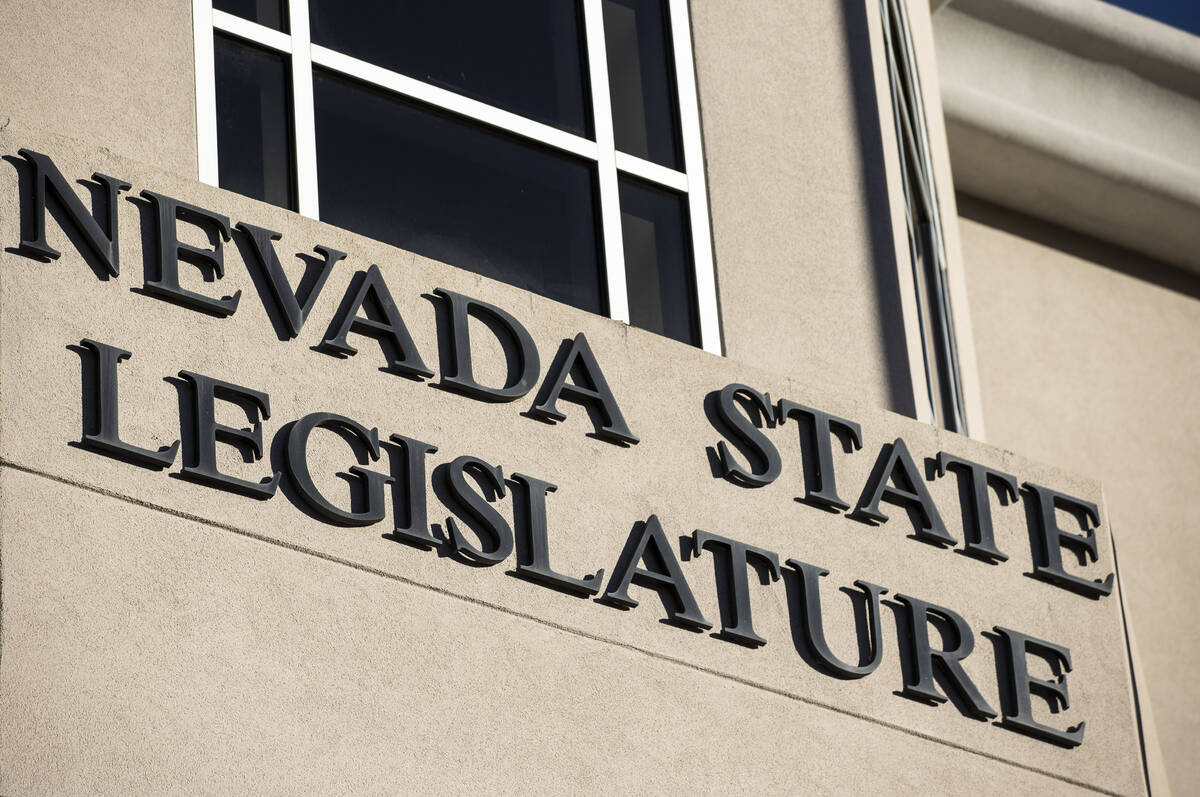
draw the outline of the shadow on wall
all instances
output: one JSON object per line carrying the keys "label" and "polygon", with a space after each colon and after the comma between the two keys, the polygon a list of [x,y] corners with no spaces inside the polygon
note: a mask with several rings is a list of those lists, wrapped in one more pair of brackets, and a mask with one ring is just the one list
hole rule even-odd
{"label": "shadow on wall", "polygon": [[875,71],[870,40],[870,23],[866,3],[875,0],[859,0],[842,4],[844,15],[844,33],[850,65],[854,107],[865,193],[879,326],[886,361],[889,408],[908,417],[917,417],[913,391],[914,375],[910,372],[901,303],[894,235],[886,178],[886,165],[881,131]]}
{"label": "shadow on wall", "polygon": [[960,217],[1000,230],[1103,267],[1190,297],[1200,299],[1200,277],[1141,254],[980,199],[960,193],[956,197]]}

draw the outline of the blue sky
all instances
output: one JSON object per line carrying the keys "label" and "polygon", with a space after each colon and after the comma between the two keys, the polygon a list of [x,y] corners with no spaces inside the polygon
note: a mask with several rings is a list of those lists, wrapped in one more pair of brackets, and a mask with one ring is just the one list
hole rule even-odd
{"label": "blue sky", "polygon": [[1200,36],[1200,0],[1106,0],[1112,4],[1177,27]]}

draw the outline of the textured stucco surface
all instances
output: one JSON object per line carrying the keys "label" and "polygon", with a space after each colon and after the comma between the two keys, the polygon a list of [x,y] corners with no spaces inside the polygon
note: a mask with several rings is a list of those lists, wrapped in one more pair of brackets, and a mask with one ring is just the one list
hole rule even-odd
{"label": "textured stucco surface", "polygon": [[823,0],[799,6],[786,0],[747,3],[723,1],[690,4],[725,346],[728,356],[764,368],[821,374],[822,384],[873,405],[913,414],[913,391],[896,277],[895,250],[876,100],[876,70],[870,59],[869,23],[864,5]]}
{"label": "textured stucco surface", "polygon": [[184,0],[145,2],[138,0],[54,0],[7,0],[0,8],[5,40],[0,55],[0,127],[7,118],[33,120],[48,129],[60,130],[181,175],[196,176],[195,67],[193,53],[191,3]]}
{"label": "textured stucco surface", "polygon": [[5,658],[0,699],[0,786],[6,794],[362,794],[567,791],[588,794],[791,790],[820,794],[993,794],[1001,782],[1012,793],[1088,794],[1092,792],[993,760],[949,750],[943,745],[629,648],[580,636],[535,620],[256,540],[8,468],[0,469],[6,592]]}
{"label": "textured stucco surface", "polygon": [[1200,654],[1200,632],[1191,609],[1200,595],[1195,579],[1200,553],[1194,542],[1195,519],[1188,499],[1194,488],[1200,433],[1195,391],[1200,382],[1200,281],[1138,255],[969,199],[961,221],[975,323],[985,410],[991,441],[1102,479],[1119,551],[1121,570],[1158,736],[1173,791],[1187,795],[1200,780],[1194,741],[1200,729],[1200,695],[1190,663]]}
{"label": "textured stucco surface", "polygon": [[[802,480],[795,424],[770,431],[786,463],[778,482],[754,491],[711,477],[706,450],[720,439],[704,417],[704,395],[738,381],[861,422],[865,450],[837,457],[839,489],[856,500],[883,444],[902,436],[919,463],[943,449],[1100,503],[1099,484],[825,391],[821,374],[802,369],[767,370],[702,352],[25,125],[0,131],[4,154],[25,146],[51,154],[68,176],[100,171],[282,233],[280,259],[295,280],[297,254],[321,243],[351,253],[335,270],[298,339],[279,341],[235,247],[228,249],[226,279],[207,285],[185,264],[187,285],[213,295],[244,291],[237,314],[221,320],[143,295],[139,208],[121,199],[122,275],[100,282],[52,223],[51,240],[64,255],[48,265],[5,251],[0,257],[0,454],[4,459],[0,705],[22,724],[0,738],[0,792],[113,790],[150,790],[176,780],[211,791],[324,784],[322,761],[352,784],[387,783],[402,769],[424,784],[535,787],[569,781],[596,788],[643,778],[657,789],[722,788],[735,759],[738,785],[821,785],[833,792],[934,789],[1005,793],[1039,785],[1063,793],[1074,783],[1110,793],[1140,794],[1143,784],[1119,605],[1115,598],[1091,601],[1029,578],[1029,541],[1021,506],[996,507],[997,541],[1013,558],[996,567],[915,541],[903,510],[890,506],[891,522],[874,527],[797,502]],[[837,590],[859,579],[953,608],[977,634],[976,652],[964,665],[988,701],[998,706],[993,646],[979,633],[1001,624],[1071,647],[1071,708],[1058,716],[1036,703],[1039,719],[1061,728],[1087,720],[1085,745],[1071,752],[964,716],[951,704],[928,706],[895,695],[902,683],[895,611],[883,608],[883,665],[863,681],[841,681],[823,674],[797,654],[789,583],[751,586],[756,630],[770,642],[754,650],[667,625],[653,591],[634,587],[640,606],[628,612],[561,594],[510,576],[511,563],[483,569],[383,539],[396,512],[374,527],[347,530],[317,521],[280,494],[266,502],[240,497],[80,450],[80,356],[68,348],[85,336],[132,350],[121,369],[122,435],[144,447],[169,443],[179,435],[176,390],[164,380],[184,368],[266,391],[272,396],[266,439],[304,413],[327,410],[438,445],[430,467],[466,453],[559,484],[548,505],[553,561],[560,571],[578,575],[613,566],[633,524],[657,512],[672,542],[698,527],[825,567],[829,643],[848,658],[855,647],[848,602]],[[641,444],[626,450],[589,437],[585,412],[565,403],[568,421],[553,427],[520,415],[532,400],[490,405],[384,372],[378,346],[362,337],[360,354],[344,361],[314,351],[354,271],[378,263],[423,355],[437,369],[434,306],[423,296],[442,286],[507,308],[530,329],[546,365],[562,339],[585,332]],[[335,500],[344,500],[345,484],[332,475],[349,464],[344,444],[332,435],[313,440],[312,467]],[[711,555],[683,563],[704,614],[721,622]],[[18,169],[0,166],[0,240],[18,241]],[[954,481],[929,483],[951,533],[963,536]],[[266,476],[267,463],[243,463],[224,450],[221,465],[244,478]],[[1106,524],[1101,530],[1098,578],[1112,569]],[[431,492],[430,520],[443,526],[447,511]],[[245,757],[221,767],[217,749]],[[496,505],[511,520],[511,496]]]}

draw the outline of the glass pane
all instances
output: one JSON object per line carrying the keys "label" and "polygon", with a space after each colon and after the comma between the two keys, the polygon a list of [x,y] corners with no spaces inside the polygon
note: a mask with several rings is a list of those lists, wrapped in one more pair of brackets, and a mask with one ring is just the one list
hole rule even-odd
{"label": "glass pane", "polygon": [[374,89],[319,71],[315,78],[316,136],[322,220],[593,312],[605,312],[596,224],[594,168],[585,162],[545,150],[469,122],[443,115]]}
{"label": "glass pane", "polygon": [[285,0],[212,0],[213,9],[226,12],[275,29],[287,33],[286,5]]}
{"label": "glass pane", "polygon": [[630,317],[632,325],[699,346],[698,320],[695,306],[693,268],[685,199],[678,194],[621,177],[619,190],[622,215],[622,227]]}
{"label": "glass pane", "polygon": [[309,0],[313,42],[357,58],[579,135],[590,135],[589,97],[585,87],[579,11],[576,0],[436,0]]}
{"label": "glass pane", "polygon": [[283,207],[295,209],[294,164],[289,69],[284,57],[218,34],[214,39],[218,137],[219,186]]}
{"label": "glass pane", "polygon": [[678,126],[672,62],[665,3],[661,0],[603,0],[603,13],[615,139],[618,150],[673,168],[679,168]]}

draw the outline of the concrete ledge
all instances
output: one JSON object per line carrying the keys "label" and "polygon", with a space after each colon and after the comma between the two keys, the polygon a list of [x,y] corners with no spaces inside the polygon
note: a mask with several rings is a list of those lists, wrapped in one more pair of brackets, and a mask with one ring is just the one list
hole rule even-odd
{"label": "concrete ledge", "polygon": [[1193,223],[1200,213],[1200,173],[1122,142],[1115,141],[964,86],[947,86],[943,93],[956,187],[965,192],[1138,251],[1189,270],[1200,272],[1200,229]]}
{"label": "concrete ledge", "polygon": [[956,188],[996,203],[1140,252],[1193,272],[1200,272],[1200,233],[1193,221],[1200,216],[1200,154],[1193,145],[1200,132],[1200,39],[1103,3],[1056,0],[1036,4],[1022,0],[957,0],[934,17],[949,146]]}
{"label": "concrete ledge", "polygon": [[946,5],[979,19],[1035,39],[1075,55],[1125,68],[1154,83],[1200,99],[1200,39],[1186,32],[1110,4],[1093,0],[956,0],[952,2],[934,0],[935,4]]}
{"label": "concrete ledge", "polygon": [[1074,166],[1091,171],[1115,184],[1156,196],[1164,200],[1190,206],[1200,205],[1200,171],[1164,158],[1149,150],[1140,148],[1073,125],[1067,122],[992,96],[972,87],[950,84],[943,90],[943,100],[954,109],[954,121],[961,126],[973,127],[1009,144],[1045,153]]}

